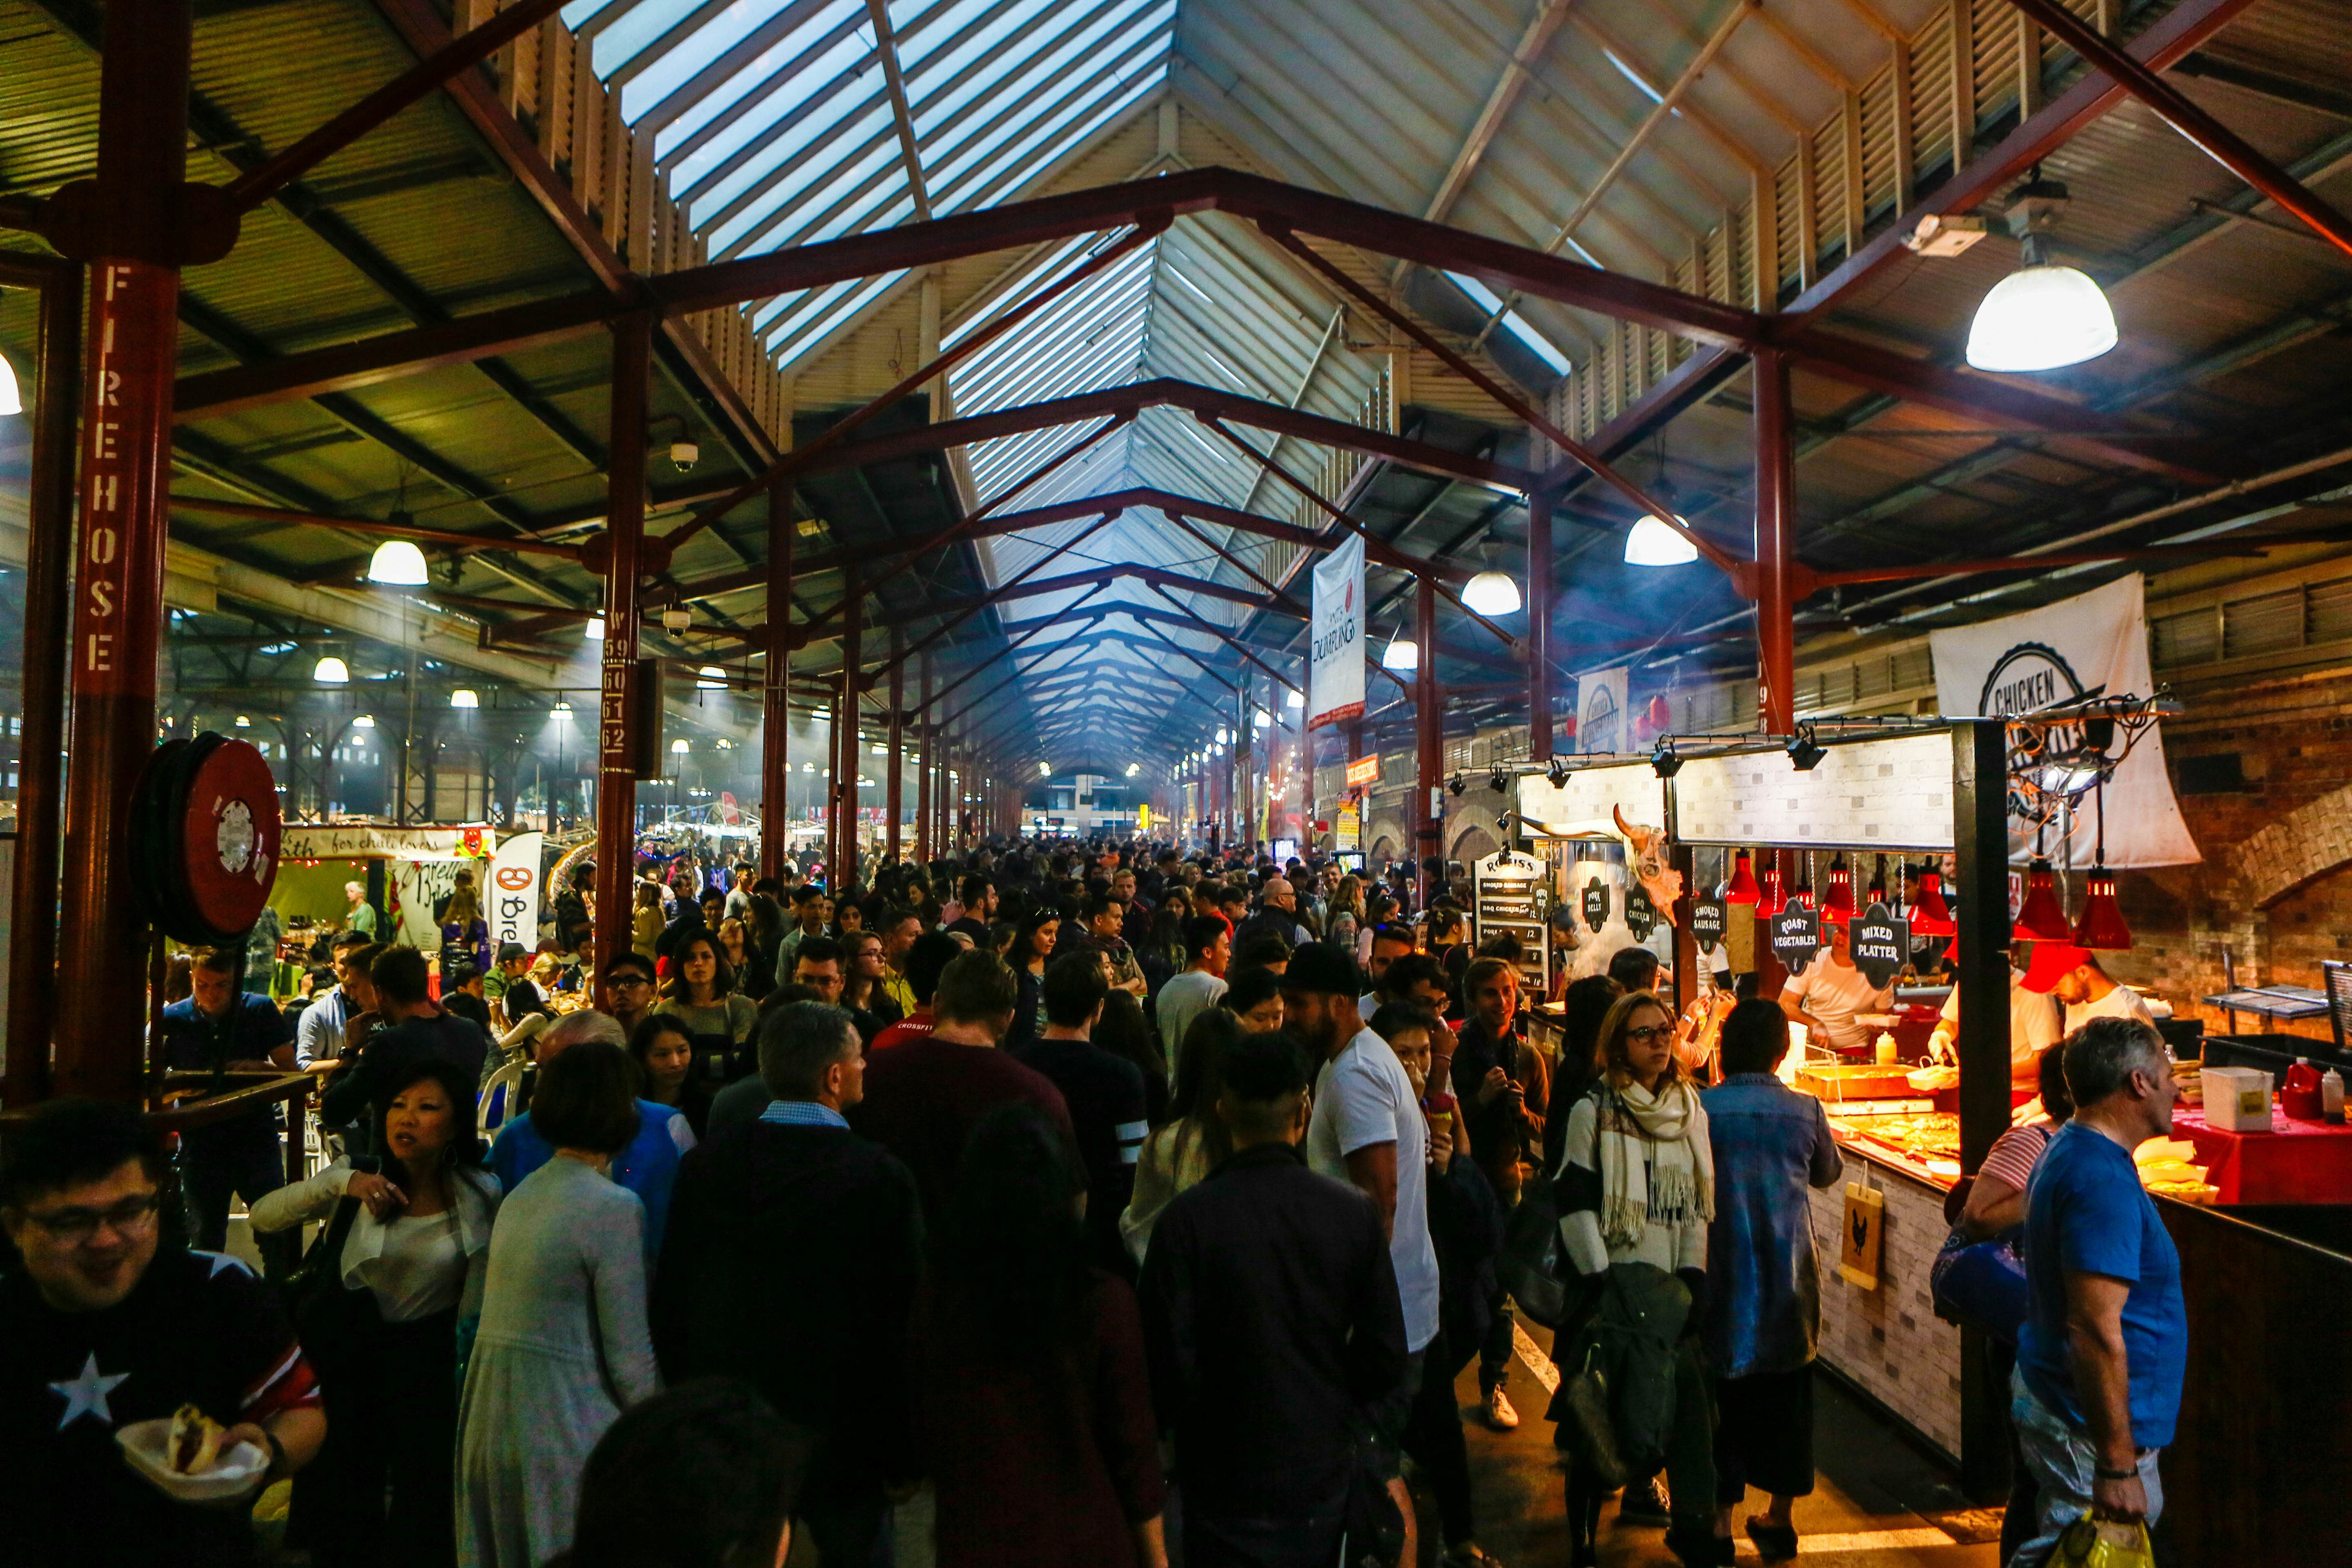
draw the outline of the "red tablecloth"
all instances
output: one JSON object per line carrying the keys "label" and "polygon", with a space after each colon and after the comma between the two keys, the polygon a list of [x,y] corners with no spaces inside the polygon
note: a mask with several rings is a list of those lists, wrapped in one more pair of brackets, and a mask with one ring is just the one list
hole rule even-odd
{"label": "red tablecloth", "polygon": [[2352,1127],[2289,1119],[2273,1107],[2271,1132],[2234,1132],[2207,1127],[2201,1110],[2182,1108],[2175,1113],[2175,1136],[2190,1139],[2197,1146],[2199,1163],[2209,1165],[2208,1182],[2218,1189],[2220,1204],[2265,1205],[2309,1203],[2352,1204]]}

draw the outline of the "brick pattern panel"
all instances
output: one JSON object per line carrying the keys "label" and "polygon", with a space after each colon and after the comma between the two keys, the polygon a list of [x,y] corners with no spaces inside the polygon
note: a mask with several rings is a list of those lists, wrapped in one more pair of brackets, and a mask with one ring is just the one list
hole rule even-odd
{"label": "brick pattern panel", "polygon": [[[1827,1238],[1822,1248],[1821,1359],[1864,1388],[1957,1464],[1960,1443],[1960,1331],[1934,1316],[1929,1291],[1929,1270],[1948,1230],[1942,1217],[1943,1192],[1846,1151],[1844,1177],[1833,1187],[1811,1193],[1816,1238]],[[1878,1289],[1864,1292],[1835,1274],[1847,1184],[1864,1180],[1886,1196]]]}

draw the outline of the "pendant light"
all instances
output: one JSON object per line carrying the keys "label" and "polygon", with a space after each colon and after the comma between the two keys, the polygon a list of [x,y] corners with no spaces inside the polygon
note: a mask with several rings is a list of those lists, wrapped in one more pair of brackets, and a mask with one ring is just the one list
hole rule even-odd
{"label": "pendant light", "polygon": [[426,560],[417,545],[408,540],[392,539],[378,545],[373,552],[367,574],[368,582],[388,585],[415,586],[428,584],[429,574]]}
{"label": "pendant light", "polygon": [[602,615],[593,616],[585,624],[584,632],[585,641],[601,642],[605,638],[606,631],[605,621]]}
{"label": "pendant light", "polygon": [[1754,906],[1759,901],[1760,890],[1752,868],[1750,852],[1743,848],[1736,852],[1732,873],[1727,884],[1723,897],[1726,903]]}
{"label": "pendant light", "polygon": [[1916,872],[1917,891],[1909,911],[1910,928],[1916,936],[1929,937],[1956,936],[1958,927],[1942,895],[1940,872],[1931,864]]}
{"label": "pendant light", "polygon": [[2023,900],[2012,931],[2016,939],[2068,942],[2073,932],[2055,889],[2053,868],[2048,858],[2037,855],[2029,864]]}
{"label": "pendant light", "polygon": [[1515,613],[1522,607],[1522,599],[1517,584],[1507,573],[1499,568],[1497,546],[1490,540],[1484,547],[1484,569],[1472,577],[1462,591],[1462,603],[1470,610],[1489,616]]}
{"label": "pendant light", "polygon": [[2104,783],[2098,787],[2098,837],[2095,862],[2086,879],[2086,893],[2082,913],[2073,931],[2074,944],[2086,949],[2110,951],[2128,950],[2134,943],[2117,900],[2116,877],[2104,863]]}
{"label": "pendant light", "polygon": [[345,685],[350,679],[348,666],[341,658],[330,655],[322,657],[314,665],[313,679],[315,683],[328,685]]}
{"label": "pendant light", "polygon": [[1768,920],[1784,911],[1788,902],[1782,873],[1778,864],[1776,855],[1773,863],[1769,864],[1762,874],[1760,889],[1755,907],[1757,918]]}
{"label": "pendant light", "polygon": [[454,709],[471,710],[480,707],[478,695],[474,689],[460,688],[452,690],[448,700],[449,706]]}
{"label": "pendant light", "polygon": [[22,413],[21,389],[15,372],[4,354],[0,356],[0,416],[15,416]]}
{"label": "pendant light", "polygon": [[1622,558],[1626,564],[1651,567],[1669,567],[1690,563],[1699,558],[1696,547],[1685,534],[1658,516],[1647,514],[1636,522],[1627,535]]}
{"label": "pendant light", "polygon": [[2030,373],[2052,370],[2095,359],[2116,346],[2117,333],[2112,309],[2095,281],[2076,268],[2049,263],[2044,238],[2069,198],[2064,184],[2036,176],[2016,192],[2007,216],[2011,231],[2021,239],[2021,266],[1987,293],[1973,318],[1965,358],[1974,369],[2006,373]]}
{"label": "pendant light", "polygon": [[1390,641],[1382,652],[1381,666],[1391,672],[1407,673],[1417,671],[1420,655],[1417,642],[1400,634]]}
{"label": "pendant light", "polygon": [[1843,923],[1850,921],[1856,912],[1851,874],[1843,856],[1840,854],[1834,858],[1822,899],[1822,917],[1824,923]]}

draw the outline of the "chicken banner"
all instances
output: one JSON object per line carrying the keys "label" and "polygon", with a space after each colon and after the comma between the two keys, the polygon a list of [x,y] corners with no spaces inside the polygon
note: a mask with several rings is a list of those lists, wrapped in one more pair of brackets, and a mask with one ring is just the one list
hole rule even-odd
{"label": "chicken banner", "polygon": [[1361,535],[1351,535],[1314,568],[1309,678],[1308,728],[1315,728],[1362,716],[1365,701],[1365,546]]}
{"label": "chicken banner", "polygon": [[[2094,591],[2016,616],[1929,634],[1940,710],[1948,717],[2005,717],[2044,709],[2086,696],[2148,698],[2154,690],[2145,614],[2144,579],[2136,573]],[[2160,734],[2154,727],[2142,735],[2105,786],[2105,859],[2110,868],[2139,868],[2193,863],[2202,858],[2181,816],[2168,779]],[[2086,867],[2094,862],[2098,829],[2098,803],[2086,794],[2060,843],[2055,825],[2045,849],[2059,865]],[[2011,858],[2021,862],[2034,851],[2031,826],[2012,815]]]}

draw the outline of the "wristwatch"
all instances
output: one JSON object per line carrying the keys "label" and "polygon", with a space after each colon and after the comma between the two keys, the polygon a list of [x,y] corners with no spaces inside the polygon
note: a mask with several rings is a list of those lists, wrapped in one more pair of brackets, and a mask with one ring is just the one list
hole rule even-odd
{"label": "wristwatch", "polygon": [[266,1426],[260,1428],[270,1451],[270,1460],[264,1473],[264,1484],[286,1475],[286,1450],[276,1434]]}

